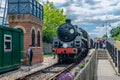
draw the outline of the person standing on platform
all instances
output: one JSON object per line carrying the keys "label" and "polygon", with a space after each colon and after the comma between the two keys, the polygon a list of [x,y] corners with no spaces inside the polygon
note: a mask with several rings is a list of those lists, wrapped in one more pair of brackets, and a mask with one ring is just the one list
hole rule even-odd
{"label": "person standing on platform", "polygon": [[103,44],[103,49],[105,49],[106,48],[106,44],[104,39]]}
{"label": "person standing on platform", "polygon": [[31,44],[28,49],[28,62],[29,66],[33,65],[31,64],[32,62],[33,52],[31,47],[33,46]]}

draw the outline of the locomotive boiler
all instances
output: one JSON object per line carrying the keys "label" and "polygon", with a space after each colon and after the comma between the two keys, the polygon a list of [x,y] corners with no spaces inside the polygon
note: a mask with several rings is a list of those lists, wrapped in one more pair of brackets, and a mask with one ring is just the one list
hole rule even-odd
{"label": "locomotive boiler", "polygon": [[87,32],[81,28],[77,27],[77,25],[73,25],[72,26],[71,21],[72,20],[68,19],[67,18],[66,23],[63,24],[58,27],[57,32],[57,37],[54,37],[53,42],[53,49],[54,53],[58,55],[58,62],[63,62],[67,60],[76,61],[80,59],[83,59],[87,54],[87,52],[91,45],[90,44],[90,40],[89,36]]}

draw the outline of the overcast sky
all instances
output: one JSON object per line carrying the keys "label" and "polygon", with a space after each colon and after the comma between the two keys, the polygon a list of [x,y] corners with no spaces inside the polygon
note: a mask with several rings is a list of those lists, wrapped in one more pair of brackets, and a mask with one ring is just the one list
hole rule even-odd
{"label": "overcast sky", "polygon": [[[107,28],[108,34],[110,30],[114,27],[120,24],[120,0],[49,0],[50,2],[54,2],[54,4],[57,8],[62,9],[64,9],[64,14],[66,14],[68,18],[72,19],[72,23],[78,25],[78,26],[83,28],[88,31],[88,32],[91,36],[92,38],[96,37],[100,37],[105,34],[106,34],[106,25],[108,29]],[[111,24],[111,27],[109,27],[109,24]],[[104,27],[102,26],[103,24],[104,26]],[[41,0],[44,1],[46,0]]]}
{"label": "overcast sky", "polygon": [[[109,32],[112,28],[117,26],[120,25],[120,0],[49,0],[49,1],[54,3],[54,4],[58,9],[62,9],[64,10],[64,14],[68,16],[66,17],[72,19],[72,23],[75,25],[79,25],[78,26],[83,28],[84,29],[89,33],[92,38],[96,37],[100,37],[104,35],[105,33],[106,35],[106,25],[107,27],[108,34]],[[4,6],[4,1],[6,0],[1,0],[3,1],[1,5],[2,6]],[[3,12],[1,9],[0,12],[0,16],[1,16]],[[45,1],[47,0],[39,0],[40,2]],[[111,27],[109,27],[109,24],[111,24]],[[102,26],[104,23],[104,27]]]}

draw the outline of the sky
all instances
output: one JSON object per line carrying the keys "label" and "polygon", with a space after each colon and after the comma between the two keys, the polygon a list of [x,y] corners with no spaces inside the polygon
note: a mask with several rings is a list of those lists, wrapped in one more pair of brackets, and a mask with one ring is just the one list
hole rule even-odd
{"label": "sky", "polygon": [[[120,25],[120,0],[49,0],[49,1],[54,3],[54,4],[58,9],[62,9],[64,10],[64,14],[68,16],[66,17],[72,20],[72,24],[77,25],[82,28],[86,30],[89,34],[91,38],[100,37],[101,37],[105,34],[107,30],[107,34],[110,35],[109,32],[111,29]],[[4,7],[5,1],[6,0],[2,0],[2,4],[0,4],[0,6]],[[4,11],[1,8],[0,12],[0,16],[2,16]],[[47,1],[45,0],[39,0],[40,3]],[[0,20],[1,22],[1,18]],[[112,26],[109,26],[110,25]]]}
{"label": "sky", "polygon": [[[89,34],[91,38],[100,37],[102,37],[105,33],[106,35],[106,30],[109,37],[110,36],[109,31],[113,28],[120,25],[120,0],[49,0],[49,1],[54,3],[54,4],[58,9],[62,9],[64,10],[64,14],[67,15],[67,18],[72,19],[72,24],[77,25],[82,28],[86,30]],[[41,1],[45,1],[47,0],[43,0]]]}
{"label": "sky", "polygon": [[[0,0],[0,25],[2,25],[3,18],[4,14],[4,9],[5,11],[4,7],[5,9],[5,1],[7,0]],[[6,14],[5,15],[6,17]]]}

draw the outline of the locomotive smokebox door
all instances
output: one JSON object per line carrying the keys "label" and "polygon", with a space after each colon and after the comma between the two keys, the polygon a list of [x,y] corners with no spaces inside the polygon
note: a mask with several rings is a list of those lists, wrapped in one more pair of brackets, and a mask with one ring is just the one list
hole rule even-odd
{"label": "locomotive smokebox door", "polygon": [[65,42],[69,42],[75,39],[77,35],[77,32],[76,27],[75,27],[71,24],[71,20],[67,19],[65,24],[60,25],[60,26],[57,31],[58,37],[61,41]]}

